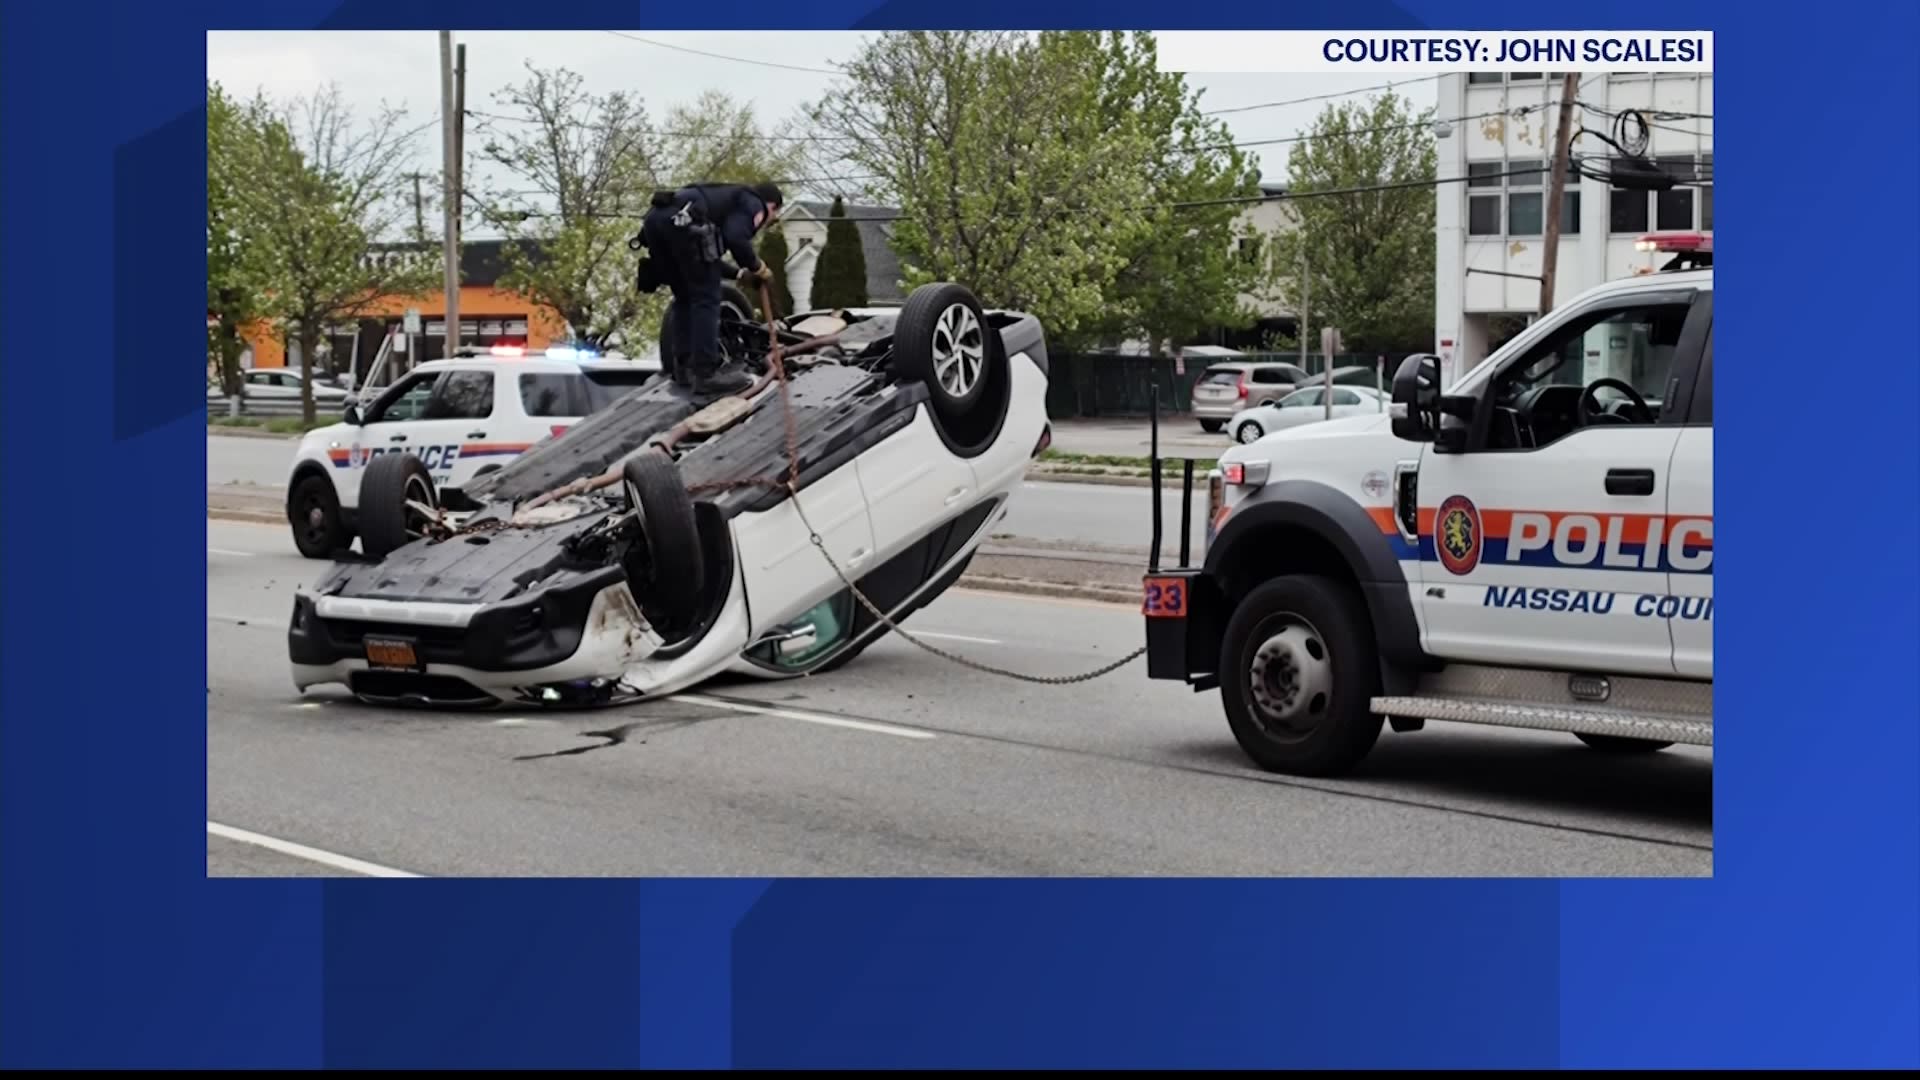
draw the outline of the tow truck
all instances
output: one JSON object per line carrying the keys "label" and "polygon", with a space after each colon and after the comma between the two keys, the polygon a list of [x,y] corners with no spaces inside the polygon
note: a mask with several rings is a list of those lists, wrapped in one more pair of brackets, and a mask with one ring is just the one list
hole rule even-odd
{"label": "tow truck", "polygon": [[[1444,389],[1437,355],[1412,355],[1397,369],[1388,413],[1318,422],[1228,449],[1209,473],[1201,557],[1193,563],[1184,509],[1178,566],[1162,566],[1157,404],[1153,421],[1153,534],[1142,599],[1149,677],[1218,691],[1233,736],[1252,761],[1270,771],[1321,777],[1350,772],[1370,753],[1384,727],[1411,734],[1435,720],[1567,733],[1600,752],[1631,755],[1712,742],[1712,236],[1667,232],[1641,238],[1639,250],[1672,256],[1664,265],[1598,285],[1558,307]],[[1183,508],[1192,502],[1195,461],[1183,465]]]}

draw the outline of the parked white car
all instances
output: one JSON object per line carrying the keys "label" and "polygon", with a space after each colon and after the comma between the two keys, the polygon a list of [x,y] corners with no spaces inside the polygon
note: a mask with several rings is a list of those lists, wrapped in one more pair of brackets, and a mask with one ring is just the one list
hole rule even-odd
{"label": "parked white car", "polygon": [[[1271,433],[1328,419],[1325,403],[1326,388],[1318,385],[1295,391],[1277,402],[1242,410],[1234,415],[1228,425],[1228,430],[1237,443],[1250,444]],[[1374,388],[1365,386],[1337,385],[1333,387],[1332,419],[1387,412],[1387,397]]]}
{"label": "parked white car", "polygon": [[[297,368],[254,368],[242,373],[242,394],[249,399],[295,402],[301,400],[304,372]],[[324,410],[339,409],[347,403],[350,392],[323,379],[313,383],[313,399]],[[226,395],[217,381],[208,386],[209,400],[224,400]]]}

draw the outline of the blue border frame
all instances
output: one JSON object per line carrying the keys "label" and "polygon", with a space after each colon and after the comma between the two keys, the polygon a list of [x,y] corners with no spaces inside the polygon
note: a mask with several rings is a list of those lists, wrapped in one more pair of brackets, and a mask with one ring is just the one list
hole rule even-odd
{"label": "blue border frame", "polygon": [[[5,360],[0,369],[0,738],[0,1061],[8,1067],[687,1066],[1920,1066],[1920,734],[1914,699],[1917,372],[1908,335],[1917,281],[1915,5],[1757,2],[1585,3],[1573,11],[1505,0],[1267,4],[1247,0],[1170,12],[1140,2],[976,5],[740,2],[671,12],[592,0],[540,7],[517,2],[21,3],[0,6]],[[909,27],[924,20],[990,25],[1672,27],[1716,29],[1719,156],[1725,354],[1740,358],[1720,388],[1724,541],[1718,549],[1721,670],[1716,875],[1712,881],[210,882],[204,879],[203,587],[182,569],[201,559],[202,398],[190,366],[166,361],[202,348],[193,239],[202,212],[204,32],[207,27],[435,27],[441,15],[465,29],[549,26]],[[1792,407],[1830,366],[1853,357],[1825,424]],[[1313,911],[1315,933],[1285,940],[1268,929],[1280,910]],[[96,397],[111,340],[111,409]]]}

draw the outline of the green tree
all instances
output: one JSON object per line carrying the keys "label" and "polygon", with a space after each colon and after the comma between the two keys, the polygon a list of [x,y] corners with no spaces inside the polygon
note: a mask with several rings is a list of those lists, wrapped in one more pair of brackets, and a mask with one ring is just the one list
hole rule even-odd
{"label": "green tree", "polygon": [[[363,126],[341,101],[337,87],[329,86],[314,96],[294,101],[249,149],[249,176],[258,183],[243,196],[263,222],[255,239],[267,279],[263,310],[277,320],[285,341],[297,343],[309,377],[317,372],[317,349],[330,324],[355,320],[389,297],[421,297],[439,283],[441,270],[435,254],[423,252],[374,257],[371,245],[396,235],[412,208],[401,186],[418,129],[400,131],[401,113],[385,109]],[[311,377],[303,381],[302,410],[308,424],[316,419]]]}
{"label": "green tree", "polygon": [[714,90],[669,110],[663,124],[654,125],[641,98],[618,90],[600,96],[587,91],[580,75],[569,70],[529,67],[529,78],[499,94],[499,103],[512,111],[511,119],[484,119],[477,125],[480,160],[492,166],[497,179],[474,194],[476,216],[509,238],[501,284],[557,311],[577,338],[599,347],[638,348],[656,337],[667,293],[641,294],[635,287],[635,253],[630,247],[655,191],[701,182],[750,182],[783,177],[796,159],[792,143],[767,137],[750,107]]}
{"label": "green tree", "polygon": [[[777,224],[761,233],[757,253],[771,271],[770,293],[779,315],[790,315],[794,312],[795,302],[790,289],[786,273],[786,263],[790,256],[789,248],[783,231]],[[762,312],[763,317],[770,317],[773,313]]]}
{"label": "green tree", "polygon": [[260,259],[264,249],[259,241],[264,206],[244,196],[261,182],[251,170],[259,164],[259,146],[267,128],[274,123],[261,100],[245,103],[234,100],[218,83],[207,83],[208,150],[207,243],[207,286],[209,355],[220,376],[223,392],[229,396],[242,393],[240,359],[247,346],[240,332],[264,313],[267,272]]}
{"label": "green tree", "polygon": [[[1418,348],[1431,339],[1434,311],[1436,160],[1430,110],[1416,113],[1410,102],[1389,92],[1368,103],[1348,102],[1326,107],[1306,139],[1295,144],[1289,160],[1291,193],[1302,197],[1292,204],[1299,227],[1282,235],[1276,251],[1276,271],[1289,296],[1300,297],[1304,277],[1309,311],[1300,333],[1317,342],[1317,326],[1337,326],[1349,351],[1387,351]],[[1369,188],[1347,194],[1313,194]]]}
{"label": "green tree", "polygon": [[866,262],[858,223],[849,218],[842,198],[836,196],[830,209],[826,243],[818,258],[810,293],[810,305],[819,308],[855,308],[865,306],[868,302]]}
{"label": "green tree", "polygon": [[[893,236],[910,286],[930,280],[960,280],[993,304],[1024,308],[1039,316],[1064,348],[1129,334],[1175,338],[1233,311],[1241,272],[1228,257],[1243,198],[1257,194],[1257,177],[1218,124],[1200,116],[1181,75],[1158,72],[1151,34],[1090,32],[929,31],[891,34],[870,43],[848,67],[848,81],[815,108],[814,115],[860,172],[880,177],[869,188],[875,198],[898,201],[903,217]],[[1168,203],[1228,199],[1214,208],[1174,207]]]}

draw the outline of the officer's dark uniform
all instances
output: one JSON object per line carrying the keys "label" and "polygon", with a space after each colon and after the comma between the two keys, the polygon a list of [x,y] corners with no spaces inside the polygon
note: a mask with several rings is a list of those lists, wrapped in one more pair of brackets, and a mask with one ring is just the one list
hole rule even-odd
{"label": "officer's dark uniform", "polygon": [[733,393],[752,385],[752,377],[735,362],[722,367],[719,337],[719,311],[723,253],[731,255],[741,271],[760,272],[762,264],[753,247],[753,237],[771,213],[769,202],[779,202],[779,191],[770,185],[701,184],[655,195],[640,232],[652,266],[642,270],[672,291],[675,363],[673,377],[700,395]]}

